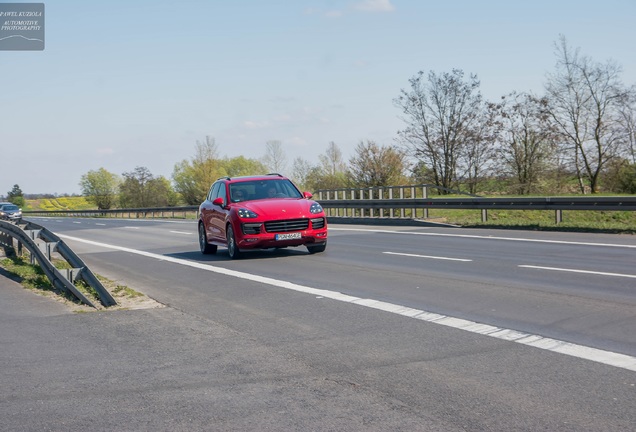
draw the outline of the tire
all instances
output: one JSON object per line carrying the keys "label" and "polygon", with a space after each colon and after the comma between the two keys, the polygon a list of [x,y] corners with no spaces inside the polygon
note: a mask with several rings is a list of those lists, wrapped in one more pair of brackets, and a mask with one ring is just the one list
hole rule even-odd
{"label": "tire", "polygon": [[199,237],[199,242],[200,250],[202,254],[215,254],[217,251],[217,246],[208,244],[204,226],[203,223],[199,223],[198,227]]}
{"label": "tire", "polygon": [[228,224],[226,232],[227,240],[227,244],[228,254],[231,259],[237,259],[241,257],[241,253],[239,250],[233,230],[232,224]]}
{"label": "tire", "polygon": [[320,253],[325,251],[327,243],[325,242],[320,244],[314,245],[307,245],[308,252],[311,254]]}

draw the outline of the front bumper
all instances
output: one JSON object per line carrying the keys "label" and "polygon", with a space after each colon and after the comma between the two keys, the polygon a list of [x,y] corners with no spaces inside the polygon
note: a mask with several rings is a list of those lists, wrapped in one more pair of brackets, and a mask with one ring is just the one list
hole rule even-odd
{"label": "front bumper", "polygon": [[[309,219],[310,224],[305,224],[305,229],[295,230],[288,224],[289,229],[276,230],[275,232],[267,231],[268,228],[279,228],[284,226],[284,222],[264,222],[260,223],[248,222],[242,222],[240,229],[240,236],[236,239],[239,249],[262,249],[319,244],[327,241],[327,232],[326,219],[322,218]],[[281,239],[280,237],[297,237],[298,238],[285,238]]]}
{"label": "front bumper", "polygon": [[20,221],[22,218],[22,214],[20,213],[4,213],[4,214],[0,216],[1,219],[3,219],[11,221]]}

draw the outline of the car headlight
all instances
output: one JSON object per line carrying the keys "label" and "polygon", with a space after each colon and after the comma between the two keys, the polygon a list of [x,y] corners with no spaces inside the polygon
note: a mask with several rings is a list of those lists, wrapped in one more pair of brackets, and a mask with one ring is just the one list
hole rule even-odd
{"label": "car headlight", "polygon": [[257,218],[258,216],[256,213],[248,209],[243,208],[239,208],[237,212],[240,218]]}
{"label": "car headlight", "polygon": [[323,212],[323,207],[322,209],[321,205],[316,202],[313,202],[310,208],[310,212],[313,214],[317,214]]}

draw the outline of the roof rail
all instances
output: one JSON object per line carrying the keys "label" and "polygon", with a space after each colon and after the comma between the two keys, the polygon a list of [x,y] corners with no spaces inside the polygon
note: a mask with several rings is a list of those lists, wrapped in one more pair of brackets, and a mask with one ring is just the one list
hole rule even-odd
{"label": "roof rail", "polygon": [[284,177],[284,176],[278,173],[270,173],[266,174],[269,176],[273,176]]}

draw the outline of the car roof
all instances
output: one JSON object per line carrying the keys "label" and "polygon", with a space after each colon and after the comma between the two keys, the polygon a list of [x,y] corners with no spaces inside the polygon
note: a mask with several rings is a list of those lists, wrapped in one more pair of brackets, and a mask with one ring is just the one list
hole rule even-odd
{"label": "car roof", "polygon": [[284,179],[288,178],[278,173],[269,173],[271,174],[257,175],[248,176],[226,177],[222,177],[217,180],[224,180],[230,182],[239,182],[253,180],[261,180]]}

